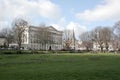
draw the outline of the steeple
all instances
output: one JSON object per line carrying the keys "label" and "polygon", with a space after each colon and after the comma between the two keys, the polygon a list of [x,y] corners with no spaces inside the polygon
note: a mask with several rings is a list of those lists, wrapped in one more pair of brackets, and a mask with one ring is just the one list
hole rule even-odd
{"label": "steeple", "polygon": [[76,41],[75,37],[74,26],[73,28],[73,37],[74,49],[75,51],[75,41]]}

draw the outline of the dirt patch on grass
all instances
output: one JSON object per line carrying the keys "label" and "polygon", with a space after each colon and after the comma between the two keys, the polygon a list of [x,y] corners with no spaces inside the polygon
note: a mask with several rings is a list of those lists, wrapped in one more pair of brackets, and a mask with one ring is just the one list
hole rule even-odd
{"label": "dirt patch on grass", "polygon": [[89,60],[96,61],[101,60],[101,57],[92,57],[88,58]]}
{"label": "dirt patch on grass", "polygon": [[14,65],[27,64],[41,64],[41,62],[35,61],[37,62],[33,61],[32,61],[30,62],[18,62],[6,63],[0,63],[0,66],[3,66]]}

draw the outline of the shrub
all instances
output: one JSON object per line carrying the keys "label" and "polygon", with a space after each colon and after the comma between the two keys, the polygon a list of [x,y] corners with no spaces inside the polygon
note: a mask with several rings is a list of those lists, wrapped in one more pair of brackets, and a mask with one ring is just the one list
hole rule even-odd
{"label": "shrub", "polygon": [[17,52],[16,51],[6,50],[5,51],[1,51],[1,54],[17,54]]}

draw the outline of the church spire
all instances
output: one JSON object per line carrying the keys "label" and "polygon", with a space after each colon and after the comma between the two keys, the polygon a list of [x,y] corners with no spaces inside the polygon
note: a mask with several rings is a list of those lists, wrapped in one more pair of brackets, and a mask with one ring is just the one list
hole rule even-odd
{"label": "church spire", "polygon": [[73,28],[73,37],[74,49],[75,51],[75,41],[76,41],[75,37],[74,26]]}

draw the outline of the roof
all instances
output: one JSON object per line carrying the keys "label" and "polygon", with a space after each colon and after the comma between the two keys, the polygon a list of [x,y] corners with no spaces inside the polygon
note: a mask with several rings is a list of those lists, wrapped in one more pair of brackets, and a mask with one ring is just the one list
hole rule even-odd
{"label": "roof", "polygon": [[40,29],[40,28],[44,28],[52,30],[59,32],[63,32],[56,29],[52,26],[43,27],[35,26],[30,25],[29,28]]}

